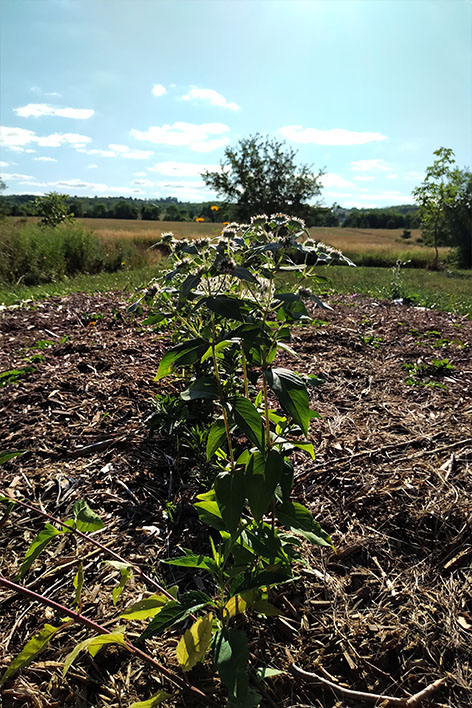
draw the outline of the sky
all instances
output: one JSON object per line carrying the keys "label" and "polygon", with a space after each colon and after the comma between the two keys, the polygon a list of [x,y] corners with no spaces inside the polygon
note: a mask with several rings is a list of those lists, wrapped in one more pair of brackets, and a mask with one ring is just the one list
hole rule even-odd
{"label": "sky", "polygon": [[413,202],[411,190],[420,183],[439,146],[453,148],[459,168],[472,167],[472,0],[0,0],[0,168],[7,194],[43,194],[51,191],[84,196],[129,196],[152,199],[173,196],[183,201],[205,201],[217,198],[199,177],[203,169],[218,170],[226,148],[256,133],[283,141],[297,152],[296,162],[323,171],[321,196],[325,205],[336,203],[344,207],[379,207]]}

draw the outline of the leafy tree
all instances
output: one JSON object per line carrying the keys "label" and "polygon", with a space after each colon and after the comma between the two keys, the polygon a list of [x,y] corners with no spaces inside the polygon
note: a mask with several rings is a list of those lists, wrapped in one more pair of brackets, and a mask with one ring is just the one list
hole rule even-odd
{"label": "leafy tree", "polygon": [[206,171],[201,174],[205,184],[229,201],[236,204],[236,217],[243,220],[260,213],[271,214],[284,211],[297,216],[302,215],[304,203],[320,194],[321,186],[319,180],[323,173],[314,174],[311,167],[306,165],[299,166],[295,164],[296,151],[285,147],[285,143],[256,135],[240,140],[235,148],[229,147],[225,148],[225,156],[221,163],[221,171],[214,172]]}
{"label": "leafy tree", "polygon": [[453,149],[441,147],[433,153],[438,158],[427,168],[425,178],[422,184],[413,190],[412,194],[418,204],[421,223],[422,236],[425,243],[434,246],[435,250],[434,264],[437,264],[439,257],[438,246],[443,245],[455,245],[455,237],[451,229],[451,209],[454,209],[464,175],[455,165]]}
{"label": "leafy tree", "polygon": [[141,210],[141,216],[142,220],[159,220],[160,216],[160,208],[155,204],[144,204]]}
{"label": "leafy tree", "polygon": [[445,212],[446,222],[451,233],[453,242],[457,249],[458,265],[464,268],[472,268],[472,173],[468,171],[462,171],[456,183],[457,191],[453,202],[448,204],[445,208]]}
{"label": "leafy tree", "polygon": [[115,206],[113,214],[114,218],[119,219],[138,219],[138,208],[131,202],[122,199],[119,200]]}
{"label": "leafy tree", "polygon": [[60,194],[56,192],[51,192],[34,200],[33,206],[35,214],[40,216],[40,225],[46,227],[56,227],[62,223],[73,220],[73,216],[70,212],[68,204],[69,195]]}

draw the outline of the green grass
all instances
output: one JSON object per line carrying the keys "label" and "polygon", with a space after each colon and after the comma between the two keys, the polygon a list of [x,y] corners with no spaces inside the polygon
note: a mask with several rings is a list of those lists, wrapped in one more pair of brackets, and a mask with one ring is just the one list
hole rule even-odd
{"label": "green grass", "polygon": [[[39,286],[17,286],[9,288],[0,286],[0,303],[7,305],[17,304],[23,300],[39,300],[54,296],[63,296],[77,292],[90,293],[118,291],[132,292],[137,288],[148,283],[157,274],[159,266],[155,265],[139,269],[92,275],[82,275]],[[442,272],[404,269],[401,273],[401,294],[412,299],[416,304],[436,309],[467,315],[472,314],[472,271],[461,271],[452,276]],[[330,279],[330,287],[333,291],[346,294],[363,293],[379,299],[392,299],[392,269],[367,267],[324,266],[317,269],[318,273]]]}
{"label": "green grass", "polygon": [[37,300],[46,299],[53,296],[63,296],[75,293],[99,293],[125,290],[131,292],[137,288],[148,283],[156,274],[158,266],[154,265],[135,270],[119,271],[112,273],[102,273],[95,275],[81,275],[71,278],[36,286],[25,286],[19,285],[10,287],[0,284],[0,303],[8,306],[26,300]]}
{"label": "green grass", "polygon": [[[440,310],[454,312],[464,315],[472,315],[472,271],[459,271],[453,274],[416,269],[402,269],[399,283],[397,287],[401,296],[411,299],[418,305]],[[389,268],[362,267],[350,268],[343,266],[325,266],[318,269],[319,274],[329,278],[332,289],[337,292],[349,294],[354,293],[363,293],[379,299],[392,299],[393,290],[392,285],[393,277],[393,270]]]}

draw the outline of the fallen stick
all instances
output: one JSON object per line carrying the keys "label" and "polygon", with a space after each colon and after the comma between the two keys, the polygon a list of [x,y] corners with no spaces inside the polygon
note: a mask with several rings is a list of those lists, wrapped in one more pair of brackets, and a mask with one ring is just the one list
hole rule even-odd
{"label": "fallen stick", "polygon": [[398,708],[414,708],[436,691],[446,680],[442,678],[435,681],[419,692],[408,698],[400,698],[384,695],[357,691],[343,687],[325,678],[313,673],[304,670],[292,663],[290,667],[290,671],[295,677],[303,679],[309,683],[321,683],[329,687],[336,692],[346,697],[373,704],[378,703],[383,706],[395,706]]}

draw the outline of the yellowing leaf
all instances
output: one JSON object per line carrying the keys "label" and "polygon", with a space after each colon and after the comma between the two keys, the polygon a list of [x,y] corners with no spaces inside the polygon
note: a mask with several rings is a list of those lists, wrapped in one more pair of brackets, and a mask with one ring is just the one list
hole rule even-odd
{"label": "yellowing leaf", "polygon": [[171,697],[171,695],[163,691],[159,691],[159,692],[147,700],[133,703],[129,708],[154,708],[162,703],[166,699]]}
{"label": "yellowing leaf", "polygon": [[106,644],[118,644],[126,646],[123,634],[115,631],[115,633],[105,634],[94,637],[88,638],[81,642],[69,653],[64,662],[63,677],[66,675],[70,667],[82,649],[88,648],[90,655],[95,656],[101,647]]}
{"label": "yellowing leaf", "polygon": [[194,667],[198,661],[202,659],[208,648],[211,639],[213,618],[212,613],[209,614],[195,622],[185,633],[181,638],[176,649],[176,655],[179,663],[183,671],[188,671]]}
{"label": "yellowing leaf", "polygon": [[241,614],[245,612],[248,606],[248,602],[240,595],[235,595],[228,600],[224,607],[224,614],[229,618],[233,617],[238,614]]}
{"label": "yellowing leaf", "polygon": [[169,602],[169,598],[162,594],[159,595],[155,594],[135,603],[126,609],[121,613],[120,618],[128,620],[144,620],[153,617],[158,614],[165,605]]}
{"label": "yellowing leaf", "polygon": [[63,626],[58,627],[54,627],[46,623],[45,626],[35,635],[30,639],[21,651],[13,660],[7,668],[0,681],[0,685],[10,678],[19,670],[29,665],[35,658],[47,645],[56,632],[63,628]]}

